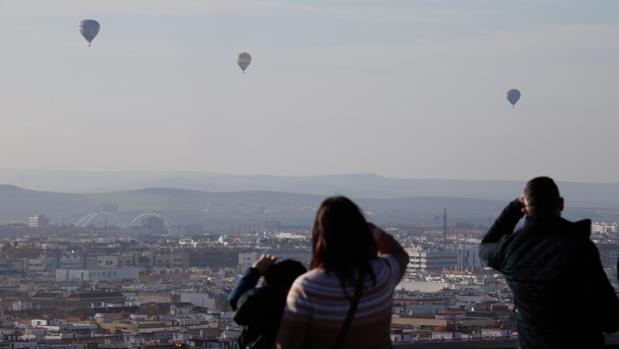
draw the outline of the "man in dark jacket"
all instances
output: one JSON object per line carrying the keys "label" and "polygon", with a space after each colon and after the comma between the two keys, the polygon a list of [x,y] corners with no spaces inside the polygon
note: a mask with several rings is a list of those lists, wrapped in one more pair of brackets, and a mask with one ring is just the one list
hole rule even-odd
{"label": "man in dark jacket", "polygon": [[[263,255],[252,266],[248,268],[228,297],[229,303],[235,312],[234,321],[244,327],[239,340],[240,349],[250,348],[254,349],[263,348],[275,348],[275,340],[285,306],[287,294],[292,284],[297,277],[306,272],[306,268],[299,262],[291,260],[279,260],[275,257],[270,255]],[[262,286],[256,287],[261,276],[265,278]]]}
{"label": "man in dark jacket", "polygon": [[[503,273],[514,295],[517,312],[518,339],[520,348],[598,348],[604,345],[603,332],[612,333],[619,329],[619,300],[602,267],[597,249],[590,239],[591,220],[571,222],[561,218],[564,203],[553,180],[547,177],[537,177],[528,182],[523,195],[506,207],[482,240],[480,248],[480,255],[487,265]],[[516,225],[523,216],[527,216],[522,227],[514,232]]]}

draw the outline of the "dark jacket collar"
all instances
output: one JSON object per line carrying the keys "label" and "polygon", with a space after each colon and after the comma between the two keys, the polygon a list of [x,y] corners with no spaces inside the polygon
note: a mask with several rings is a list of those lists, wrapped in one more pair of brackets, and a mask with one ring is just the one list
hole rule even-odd
{"label": "dark jacket collar", "polygon": [[547,227],[555,227],[560,226],[562,231],[565,231],[566,234],[574,234],[585,238],[589,238],[591,234],[591,219],[586,219],[574,222],[569,221],[559,216],[548,216],[544,217],[534,216],[527,216],[525,219],[524,226],[525,230],[529,230],[526,228],[540,227],[538,228]]}

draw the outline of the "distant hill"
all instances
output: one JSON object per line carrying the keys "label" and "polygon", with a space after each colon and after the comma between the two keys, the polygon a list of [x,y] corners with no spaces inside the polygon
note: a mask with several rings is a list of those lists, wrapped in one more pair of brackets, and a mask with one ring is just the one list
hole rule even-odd
{"label": "distant hill", "polygon": [[[145,189],[135,191],[99,194],[87,194],[88,197],[101,201],[117,204],[119,211],[129,212],[142,209],[163,212],[171,215],[175,212],[193,212],[198,216],[222,220],[234,219],[240,222],[251,221],[277,220],[290,224],[311,224],[316,209],[324,198],[324,195],[318,195],[262,191],[228,192],[206,192],[172,189]],[[443,207],[448,209],[453,220],[465,221],[485,222],[492,213],[500,208],[502,202],[494,200],[459,198],[443,198],[421,197],[413,198],[378,199],[359,198],[354,199],[365,211],[369,218],[382,222],[410,224],[415,223],[436,224],[435,218],[442,213]]]}
{"label": "distant hill", "polygon": [[[286,225],[311,225],[316,209],[326,195],[319,195],[269,191],[209,192],[183,189],[157,188],[100,193],[63,193],[27,190],[11,185],[0,185],[0,222],[24,222],[27,216],[35,214],[47,214],[56,223],[64,221],[69,224],[90,213],[103,211],[113,213],[126,223],[141,213],[152,212],[162,215],[172,223],[199,223],[211,228],[237,227],[246,224],[261,224],[267,221],[278,221]],[[438,215],[447,207],[450,224],[462,222],[488,224],[500,211],[507,201],[486,199],[455,197],[411,197],[389,198],[367,198],[352,196],[364,210],[368,218],[380,224],[414,224],[439,225]],[[600,201],[583,202],[579,205],[568,205],[567,216],[574,218],[588,217],[604,220],[619,220],[619,205]]]}
{"label": "distant hill", "polygon": [[[427,197],[453,197],[498,200],[508,200],[517,196],[522,190],[525,179],[520,181],[474,180],[416,179],[389,178],[374,174],[351,174],[315,176],[232,175],[200,172],[94,172],[0,169],[0,183],[9,183],[19,185],[24,181],[24,187],[39,190],[63,192],[108,192],[127,191],[146,188],[174,188],[212,192],[269,191],[322,195],[343,194],[354,197],[373,198]],[[588,205],[597,205],[619,207],[619,183],[598,184],[590,183],[559,182],[562,192],[568,202],[584,203]]]}
{"label": "distant hill", "polygon": [[24,222],[28,216],[36,214],[43,213],[59,221],[64,217],[68,219],[76,215],[104,209],[94,200],[84,195],[25,190],[12,185],[0,185],[0,222],[4,223],[11,222]]}

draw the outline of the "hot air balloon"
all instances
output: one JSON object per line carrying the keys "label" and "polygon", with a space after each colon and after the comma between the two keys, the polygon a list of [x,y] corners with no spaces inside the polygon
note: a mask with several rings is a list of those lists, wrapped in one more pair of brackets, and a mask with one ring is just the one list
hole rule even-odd
{"label": "hot air balloon", "polygon": [[511,89],[507,91],[507,100],[511,103],[514,108],[515,106],[515,105],[518,101],[520,99],[521,95],[520,91],[517,89]]}
{"label": "hot air balloon", "polygon": [[237,63],[244,73],[247,68],[250,64],[252,59],[249,53],[245,52],[243,52],[239,54],[237,59]]}
{"label": "hot air balloon", "polygon": [[90,48],[92,42],[99,32],[100,28],[100,24],[95,20],[90,19],[86,19],[81,21],[79,27],[81,35],[88,41]]}

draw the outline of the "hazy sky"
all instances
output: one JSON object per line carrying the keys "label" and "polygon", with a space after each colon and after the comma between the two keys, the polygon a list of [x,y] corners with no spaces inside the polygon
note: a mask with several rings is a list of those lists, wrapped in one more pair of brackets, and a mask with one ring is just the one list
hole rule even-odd
{"label": "hazy sky", "polygon": [[[520,1],[399,1],[101,0],[0,0],[0,118],[0,167],[85,170],[193,170],[245,174],[307,175],[370,172],[399,177],[522,179],[546,173],[562,180],[619,182],[619,15],[619,1],[524,0]],[[78,32],[78,22],[85,18],[98,19],[103,28],[90,49]],[[249,51],[255,59],[244,76],[236,66],[236,54]],[[523,96],[514,110],[504,98],[508,88],[520,88]]]}

